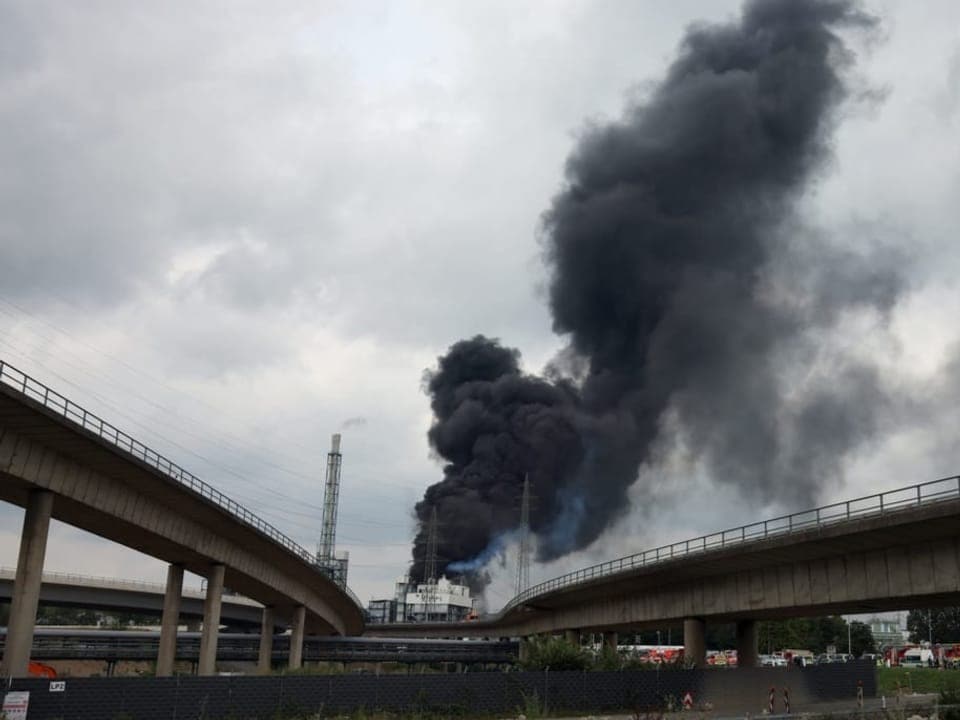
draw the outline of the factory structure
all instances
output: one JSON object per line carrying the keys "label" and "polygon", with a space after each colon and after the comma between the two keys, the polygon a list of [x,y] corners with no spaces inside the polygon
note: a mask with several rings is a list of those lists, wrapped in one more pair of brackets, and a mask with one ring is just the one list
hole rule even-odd
{"label": "factory structure", "polygon": [[[466,585],[449,580],[444,576],[437,577],[437,518],[435,510],[430,523],[430,536],[427,546],[426,583],[412,583],[408,574],[397,581],[393,597],[380,600],[371,600],[367,610],[369,623],[401,622],[454,622],[475,616],[470,589]],[[327,471],[323,492],[323,517],[316,559],[316,566],[342,587],[347,586],[347,570],[350,560],[349,553],[336,551],[337,533],[337,510],[340,500],[340,469],[344,459],[340,451],[340,434],[336,433],[330,439],[330,451],[327,455]]]}
{"label": "factory structure", "polygon": [[348,552],[335,552],[336,529],[342,457],[340,450],[341,434],[332,434],[331,449],[327,457],[327,461],[321,532],[321,537],[316,556],[316,565],[341,587],[346,587],[349,558]]}
{"label": "factory structure", "polygon": [[[426,582],[418,584],[412,582],[408,574],[397,580],[394,597],[380,600],[371,600],[368,609],[368,621],[372,623],[460,621],[475,617],[472,598],[468,587],[460,582],[451,581],[444,576],[437,577],[437,519],[435,509],[430,523],[427,547]],[[320,540],[315,559],[316,566],[342,587],[346,587],[349,561],[349,553],[336,551],[335,547],[342,460],[340,434],[333,434],[327,459]]]}
{"label": "factory structure", "polygon": [[436,508],[433,508],[427,530],[428,534],[425,552],[424,575],[425,581],[421,583],[412,582],[408,573],[396,581],[393,598],[373,599],[368,606],[368,622],[372,624],[402,622],[454,622],[472,619],[476,617],[469,589],[462,581],[454,582],[442,575],[438,577],[437,570],[438,524]]}
{"label": "factory structure", "polygon": [[397,580],[393,598],[373,599],[368,604],[368,623],[373,624],[407,622],[457,622],[475,618],[474,601],[467,586],[442,576],[418,584],[410,581],[409,575],[405,575]]}
{"label": "factory structure", "polygon": [[[474,619],[478,617],[469,588],[461,578],[451,580],[437,573],[438,522],[436,508],[433,508],[427,528],[424,562],[424,583],[413,583],[408,573],[397,580],[393,598],[371,599],[367,609],[367,622],[371,624],[412,622],[457,622]],[[529,587],[530,558],[529,525],[531,499],[529,477],[524,477],[520,517],[516,591],[518,595]]]}

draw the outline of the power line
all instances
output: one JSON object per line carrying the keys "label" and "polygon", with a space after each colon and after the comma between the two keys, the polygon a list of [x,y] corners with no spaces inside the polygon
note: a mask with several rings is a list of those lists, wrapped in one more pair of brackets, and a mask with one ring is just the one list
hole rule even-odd
{"label": "power line", "polygon": [[[251,442],[250,437],[241,437],[220,428],[220,439],[209,432],[210,425],[158,402],[136,390],[119,384],[115,375],[103,375],[96,366],[92,367],[81,357],[67,348],[66,352],[74,356],[85,368],[69,362],[60,353],[57,360],[80,372],[120,390],[127,396],[133,396],[159,411],[176,417],[176,424],[155,417],[151,420],[173,429],[182,434],[204,442],[212,442],[228,450],[243,452],[252,445],[272,455],[273,449]],[[19,313],[50,329],[72,342],[82,346],[117,364],[126,370],[157,384],[166,390],[208,407],[219,415],[221,410],[194,394],[189,394],[168,383],[156,378],[122,359],[84,340],[77,338],[67,331],[52,323],[37,316],[8,299],[0,298],[0,303],[13,308]],[[315,478],[306,473],[253,454],[248,459],[301,479],[313,482]],[[200,428],[206,437],[200,437],[182,427],[185,420]],[[379,479],[379,483],[401,488],[420,491],[422,487],[390,482]],[[59,340],[30,328],[30,333],[56,344]],[[316,448],[309,448],[294,440],[288,439],[291,444],[313,454]],[[0,312],[15,319],[13,313],[0,307]],[[38,359],[32,358],[34,362],[42,365]],[[115,408],[101,398],[108,407]],[[33,345],[34,350],[40,349]]]}

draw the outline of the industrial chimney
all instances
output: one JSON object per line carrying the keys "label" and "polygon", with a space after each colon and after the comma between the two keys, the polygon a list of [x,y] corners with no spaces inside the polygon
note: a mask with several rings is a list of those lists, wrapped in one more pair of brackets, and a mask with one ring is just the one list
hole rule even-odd
{"label": "industrial chimney", "polygon": [[327,463],[320,545],[317,554],[317,563],[322,567],[328,569],[336,576],[335,568],[338,564],[334,555],[339,491],[342,456],[340,452],[341,434],[332,434],[331,449],[327,457]]}

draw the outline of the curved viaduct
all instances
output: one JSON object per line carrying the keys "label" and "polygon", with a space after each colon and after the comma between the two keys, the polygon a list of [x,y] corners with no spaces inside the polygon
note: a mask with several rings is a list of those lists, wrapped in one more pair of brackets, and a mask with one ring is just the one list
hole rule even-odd
{"label": "curved viaduct", "polygon": [[[162,585],[133,580],[94,577],[63,573],[43,572],[39,601],[41,605],[117,611],[158,615],[162,612],[166,588]],[[263,605],[246,597],[224,591],[221,603],[221,624],[231,628],[261,629]],[[203,616],[206,591],[184,588],[180,598],[180,619],[200,620]],[[0,567],[0,603],[12,600],[16,569]]]}
{"label": "curved viaduct", "polygon": [[302,660],[302,639],[305,633],[355,635],[363,631],[363,611],[356,599],[317,568],[310,553],[265,522],[175,464],[11,366],[0,362],[0,499],[26,508],[7,638],[0,676],[26,675],[40,588],[49,521],[51,517],[169,562],[163,617],[164,634],[158,658],[158,674],[168,674],[172,669],[184,569],[207,578],[199,673],[214,673],[222,589],[226,587],[264,604],[262,625],[272,627],[276,619],[289,620],[293,633],[290,666],[299,667]]}
{"label": "curved viaduct", "polygon": [[377,636],[466,637],[528,636],[560,632],[575,640],[581,631],[604,632],[606,643],[615,644],[617,629],[639,629],[683,622],[686,657],[705,664],[704,628],[707,622],[737,623],[738,650],[745,666],[757,661],[756,621],[832,613],[861,613],[960,604],[960,478],[953,477],[756,523],[603,563],[537,585],[510,601],[503,611],[491,618],[462,624],[376,625]]}

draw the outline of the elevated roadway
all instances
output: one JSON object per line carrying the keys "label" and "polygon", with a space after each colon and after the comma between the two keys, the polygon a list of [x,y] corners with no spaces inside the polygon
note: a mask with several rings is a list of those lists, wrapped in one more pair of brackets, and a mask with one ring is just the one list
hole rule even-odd
{"label": "elevated roadway", "polygon": [[52,517],[170,563],[163,620],[165,635],[158,661],[158,674],[170,673],[184,570],[207,577],[200,673],[214,673],[222,590],[226,586],[264,605],[262,625],[272,627],[277,617],[290,623],[295,639],[291,646],[290,666],[298,667],[302,660],[299,641],[307,634],[357,635],[363,631],[363,609],[353,596],[314,564],[312,555],[268,523],[158,453],[10,365],[0,362],[0,499],[26,508],[11,609],[10,627],[0,675],[25,675],[39,596],[49,522]]}
{"label": "elevated roadway", "polygon": [[[158,615],[162,612],[166,589],[164,585],[131,580],[90,576],[66,573],[43,572],[39,603],[43,605]],[[261,628],[263,605],[244,596],[224,591],[221,602],[221,624],[235,629]],[[202,620],[206,591],[183,588],[180,603],[180,618]],[[0,602],[9,602],[12,597],[16,568],[0,567]]]}
{"label": "elevated roadway", "polygon": [[757,658],[755,621],[834,613],[868,613],[909,608],[960,604],[960,477],[951,477],[759,522],[623,557],[541,583],[518,595],[498,615],[467,623],[376,626],[377,635],[396,637],[524,637],[562,632],[574,640],[581,631],[604,632],[607,643],[616,645],[616,631],[684,623],[685,656],[700,664],[705,662],[704,631],[706,622],[736,623],[742,664],[750,666]]}

